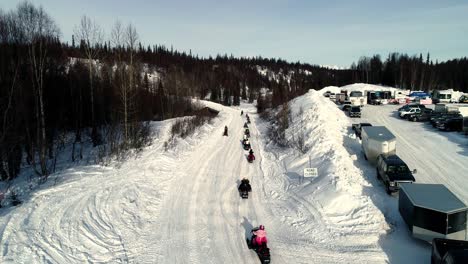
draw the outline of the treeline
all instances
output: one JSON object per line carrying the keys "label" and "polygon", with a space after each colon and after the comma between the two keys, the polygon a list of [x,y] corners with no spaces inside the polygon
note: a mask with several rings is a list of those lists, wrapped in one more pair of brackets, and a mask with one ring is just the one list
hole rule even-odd
{"label": "treeline", "polygon": [[450,89],[450,88],[468,93],[468,58],[455,59],[439,63],[437,60],[435,63],[431,60],[429,52],[424,58],[422,54],[418,56],[409,56],[406,54],[392,53],[383,61],[379,55],[375,55],[371,57],[361,57],[356,65],[354,62],[350,67],[353,72],[352,82],[361,82],[375,84],[379,84],[406,89],[428,91],[433,90]]}
{"label": "treeline", "polygon": [[141,148],[149,139],[149,121],[191,115],[197,110],[191,98],[207,99],[227,105],[238,105],[242,99],[251,102],[257,101],[259,112],[281,105],[311,89],[318,89],[330,85],[340,86],[355,82],[381,83],[398,87],[423,86],[432,82],[435,88],[443,85],[466,89],[466,59],[433,64],[403,55],[393,54],[388,61],[364,59],[350,69],[344,70],[335,70],[302,63],[290,63],[284,60],[258,57],[249,58],[220,55],[214,57],[202,58],[195,54],[180,51],[160,45],[142,45],[135,27],[117,21],[110,32],[105,33],[103,29],[91,19],[85,16],[77,23],[71,44],[60,41],[60,29],[43,8],[24,1],[16,9],[8,12],[0,9],[0,176],[2,180],[10,180],[17,176],[23,161],[32,166],[40,178],[46,180],[48,175],[53,172],[58,151],[64,146],[64,135],[73,134],[73,148],[69,156],[72,161],[83,159],[83,143],[89,141],[105,155],[124,153],[128,149]]}
{"label": "treeline", "polygon": [[[142,147],[148,140],[149,132],[148,121],[165,119],[192,114],[195,110],[191,97],[204,98],[227,105],[238,105],[242,99],[252,102],[259,97],[260,88],[270,88],[274,95],[272,105],[278,105],[310,89],[320,88],[325,85],[343,85],[349,81],[351,74],[345,71],[335,71],[300,63],[289,63],[283,60],[260,58],[236,58],[221,54],[214,58],[203,58],[161,46],[142,46],[137,31],[131,24],[125,25],[117,21],[106,39],[103,29],[85,15],[77,25],[71,45],[60,40],[60,29],[43,8],[24,1],[16,9],[8,12],[0,10],[0,175],[2,180],[11,180],[17,176],[23,161],[32,166],[41,179],[46,180],[48,175],[54,171],[57,154],[64,143],[64,135],[74,133],[73,148],[69,156],[72,161],[83,159],[83,143],[90,140],[94,147],[101,147],[105,155],[125,152],[129,149]],[[266,70],[264,75],[260,73],[259,69]]]}

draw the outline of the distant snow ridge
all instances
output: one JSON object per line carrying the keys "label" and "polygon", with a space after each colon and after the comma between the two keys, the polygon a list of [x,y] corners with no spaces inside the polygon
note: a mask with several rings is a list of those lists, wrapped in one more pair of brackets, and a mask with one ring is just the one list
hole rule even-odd
{"label": "distant snow ridge", "polygon": [[[318,177],[314,179],[306,179],[303,184],[297,187],[298,179],[291,179],[287,188],[297,190],[297,196],[302,197],[307,201],[307,212],[301,212],[301,208],[297,209],[299,218],[304,218],[307,213],[314,215],[314,221],[300,226],[308,235],[321,242],[319,246],[347,255],[346,259],[350,259],[349,253],[355,251],[382,251],[378,242],[381,235],[385,234],[389,228],[382,213],[374,204],[365,190],[371,188],[370,183],[366,181],[361,170],[353,164],[355,159],[347,151],[344,146],[344,141],[350,139],[348,133],[349,121],[340,110],[330,103],[328,98],[323,97],[322,92],[310,90],[307,94],[290,101],[291,118],[290,125],[286,132],[287,139],[291,142],[300,137],[301,132],[305,137],[305,145],[308,150],[305,155],[298,153],[282,153],[279,164],[284,164],[287,176],[302,175],[304,168],[309,166],[318,168]],[[386,257],[380,253],[368,257],[381,263]],[[297,225],[297,219],[290,220],[292,225]],[[331,244],[333,248],[326,248]]]}
{"label": "distant snow ridge", "polygon": [[325,68],[335,70],[344,70],[348,68],[344,67],[343,67],[335,65],[320,65],[321,68]]}

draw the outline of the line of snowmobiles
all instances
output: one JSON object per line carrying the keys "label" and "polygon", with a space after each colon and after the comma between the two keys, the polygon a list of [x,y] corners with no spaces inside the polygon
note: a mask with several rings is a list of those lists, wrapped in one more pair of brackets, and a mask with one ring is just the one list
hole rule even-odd
{"label": "line of snowmobiles", "polygon": [[[251,231],[251,238],[246,238],[248,248],[254,250],[259,258],[262,264],[266,264],[270,263],[271,259],[270,254],[270,250],[267,245],[266,233],[262,224],[257,228],[253,228]],[[248,125],[250,122],[250,118],[247,113],[246,116],[247,122],[244,123],[244,134],[242,143],[243,145],[243,149],[250,152],[249,153],[246,160],[251,164],[255,159],[250,141],[249,142],[250,135],[250,131]],[[247,178],[243,178],[238,188],[239,194],[242,199],[248,199],[249,193],[252,189],[250,182]],[[241,111],[241,116],[243,115],[243,111]]]}

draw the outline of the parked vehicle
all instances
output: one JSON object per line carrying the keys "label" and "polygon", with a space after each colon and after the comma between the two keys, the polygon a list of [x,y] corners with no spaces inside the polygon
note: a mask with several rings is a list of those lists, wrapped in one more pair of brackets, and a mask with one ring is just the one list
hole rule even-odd
{"label": "parked vehicle", "polygon": [[356,117],[360,118],[361,116],[361,108],[358,106],[351,106],[351,107],[348,112],[350,118],[351,117]]}
{"label": "parked vehicle", "polygon": [[343,111],[348,112],[349,110],[352,106],[349,104],[344,104],[342,108]]}
{"label": "parked vehicle", "polygon": [[466,133],[468,133],[468,108],[460,108],[460,114],[463,118],[462,131]]}
{"label": "parked vehicle", "polygon": [[363,92],[359,91],[351,91],[349,95],[349,99],[352,105],[357,106],[363,106],[366,104],[366,100],[363,94]]}
{"label": "parked vehicle", "polygon": [[432,98],[434,103],[449,103],[454,102],[453,97],[452,99],[453,93],[453,89],[449,89],[447,90],[434,90],[432,94]]}
{"label": "parked vehicle", "polygon": [[445,120],[450,119],[450,118],[459,116],[459,113],[456,113],[453,112],[449,113],[445,113],[434,115],[430,120],[431,125],[436,128],[440,123],[445,122]]}
{"label": "parked vehicle", "polygon": [[361,136],[362,132],[362,128],[368,126],[372,126],[372,124],[368,123],[357,123],[359,124],[354,124],[353,123],[352,128],[355,132],[356,137],[359,137],[357,138],[362,139]]}
{"label": "parked vehicle", "polygon": [[451,239],[435,238],[432,242],[431,264],[463,264],[468,263],[468,241],[456,240]]}
{"label": "parked vehicle", "polygon": [[399,117],[406,120],[407,116],[410,116],[414,114],[418,114],[422,112],[420,108],[409,108],[407,109],[403,109],[399,111]]}
{"label": "parked vehicle", "polygon": [[446,113],[447,111],[447,104],[443,103],[439,103],[435,104],[434,110],[435,112]]}
{"label": "parked vehicle", "polygon": [[457,115],[457,116],[450,117],[443,120],[437,124],[437,128],[440,130],[445,131],[462,131],[463,127],[463,118],[461,115]]}
{"label": "parked vehicle", "polygon": [[413,101],[418,98],[424,99],[429,98],[431,98],[431,96],[427,93],[423,91],[415,91],[411,92],[408,96],[410,101]]}
{"label": "parked vehicle", "polygon": [[367,103],[369,104],[378,105],[383,104],[387,104],[392,97],[391,96],[391,92],[389,91],[368,91],[367,94]]}
{"label": "parked vehicle", "polygon": [[413,175],[416,171],[411,172],[406,163],[402,160],[396,155],[392,155],[388,156],[380,154],[377,159],[377,166],[376,170],[378,179],[382,180],[385,186],[387,193],[391,194],[398,191],[401,183],[412,183],[416,181]]}
{"label": "parked vehicle", "polygon": [[408,226],[413,237],[430,242],[435,238],[443,238],[465,240],[466,236],[467,213],[468,207],[449,190],[443,184],[419,184],[415,183],[411,184],[406,183],[402,183],[400,187],[398,203],[399,212]]}
{"label": "parked vehicle", "polygon": [[468,95],[465,94],[463,95],[458,99],[458,103],[466,103],[464,104],[468,103]]}
{"label": "parked vehicle", "polygon": [[344,103],[346,99],[346,95],[344,93],[340,93],[335,95],[336,99],[335,99],[337,104],[342,104]]}
{"label": "parked vehicle", "polygon": [[405,110],[407,110],[411,108],[417,108],[424,109],[426,108],[425,105],[423,105],[416,103],[411,103],[407,104],[399,108],[398,107],[398,111]]}
{"label": "parked vehicle", "polygon": [[409,114],[407,117],[408,120],[415,122],[422,122],[429,121],[433,111],[432,109],[424,109],[418,113]]}
{"label": "parked vehicle", "polygon": [[361,144],[365,159],[375,165],[377,158],[380,154],[389,155],[396,155],[396,138],[386,127],[382,126],[366,126],[362,128],[361,136],[362,138],[362,144]]}

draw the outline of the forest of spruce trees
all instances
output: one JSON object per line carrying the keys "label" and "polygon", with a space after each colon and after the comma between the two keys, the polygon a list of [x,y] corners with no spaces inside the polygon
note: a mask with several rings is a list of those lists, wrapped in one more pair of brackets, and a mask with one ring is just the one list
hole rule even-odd
{"label": "forest of spruce trees", "polygon": [[[81,152],[84,142],[91,142],[95,147],[105,145],[110,153],[141,147],[147,142],[149,133],[149,121],[166,119],[193,114],[196,110],[191,98],[207,99],[226,105],[238,105],[241,99],[250,102],[259,99],[259,112],[282,104],[313,89],[319,89],[329,85],[340,86],[357,82],[363,82],[411,89],[426,90],[452,88],[468,92],[468,58],[464,58],[441,62],[433,62],[429,55],[409,56],[405,54],[392,53],[383,61],[379,55],[359,58],[359,62],[344,70],[335,70],[299,62],[293,63],[280,59],[270,59],[259,57],[241,58],[225,55],[203,58],[191,53],[182,52],[163,46],[141,44],[135,27],[131,24],[125,25],[118,21],[107,35],[100,26],[84,15],[77,24],[71,44],[61,41],[60,30],[52,18],[43,8],[24,1],[13,11],[0,10],[0,180],[11,180],[18,175],[23,162],[34,167],[38,177],[45,180],[54,169],[56,155],[64,141],[64,135],[73,135],[73,149],[69,156],[72,161],[84,158]],[[266,99],[260,96],[260,88],[267,88],[271,93]],[[261,70],[266,70],[267,74],[262,74]]]}

